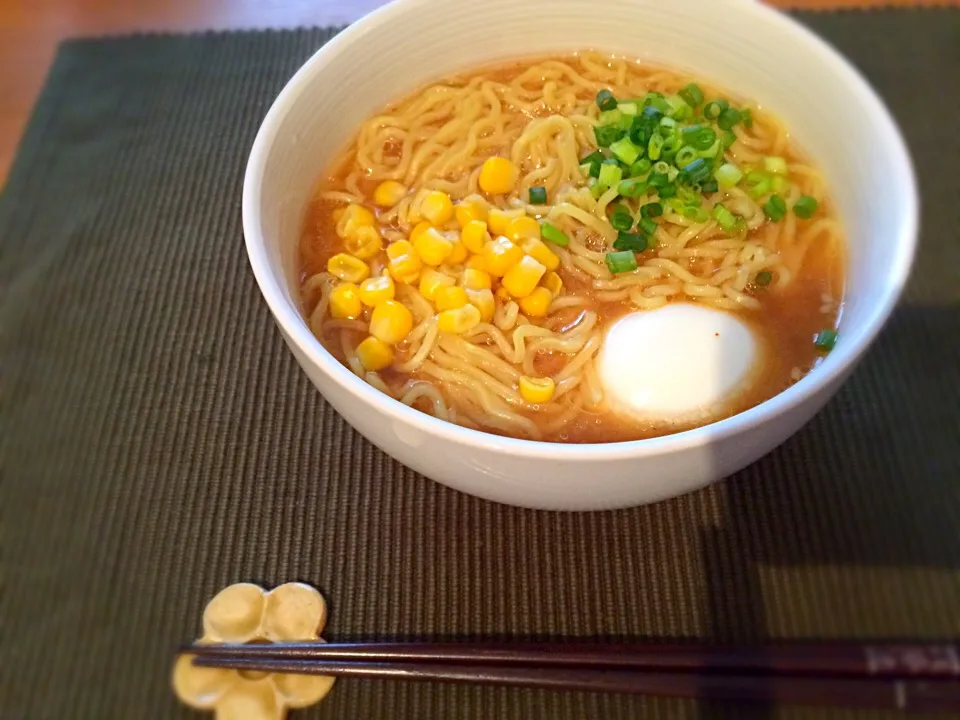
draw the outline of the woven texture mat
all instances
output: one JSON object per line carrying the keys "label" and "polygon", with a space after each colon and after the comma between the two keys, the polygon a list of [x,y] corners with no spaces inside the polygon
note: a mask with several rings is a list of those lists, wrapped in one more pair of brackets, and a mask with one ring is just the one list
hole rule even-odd
{"label": "woven texture mat", "polygon": [[[325,30],[139,37],[71,42],[62,47],[38,105],[0,207],[2,375],[2,488],[0,492],[0,718],[191,718],[168,689],[172,650],[198,634],[202,606],[222,586],[245,579],[269,586],[296,579],[317,585],[331,601],[328,638],[670,636],[748,641],[771,637],[960,636],[960,143],[960,12],[941,10],[801,16],[859,65],[895,111],[915,156],[924,197],[923,238],[916,270],[902,305],[860,368],[821,414],[780,449],[723,484],[655,506],[596,514],[553,514],[499,506],[447,490],[393,462],[355,433],[325,404],[287,352],[248,270],[240,229],[242,169],[259,122],[284,81],[332,32]],[[848,713],[549,692],[344,680],[322,705],[295,717],[386,719],[867,717]]]}

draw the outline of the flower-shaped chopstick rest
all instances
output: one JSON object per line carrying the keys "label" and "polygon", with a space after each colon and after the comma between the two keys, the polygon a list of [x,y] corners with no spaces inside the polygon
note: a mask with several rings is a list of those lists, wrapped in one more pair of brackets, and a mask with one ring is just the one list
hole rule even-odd
{"label": "flower-shaped chopstick rest", "polygon": [[[174,691],[182,702],[193,708],[214,710],[217,720],[283,720],[288,709],[307,707],[324,698],[333,686],[334,677],[255,672],[193,666],[191,655],[181,655],[175,663],[172,681]],[[268,592],[253,583],[239,583],[226,587],[207,604],[203,616],[203,637],[197,642],[258,643],[301,641],[322,641],[319,636],[326,621],[326,604],[319,591],[302,583],[283,584]]]}

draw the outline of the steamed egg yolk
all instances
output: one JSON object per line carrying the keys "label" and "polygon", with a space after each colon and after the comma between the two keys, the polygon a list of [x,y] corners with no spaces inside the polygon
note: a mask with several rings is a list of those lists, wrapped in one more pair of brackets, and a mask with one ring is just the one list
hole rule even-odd
{"label": "steamed egg yolk", "polygon": [[606,395],[615,410],[643,419],[681,420],[690,415],[707,412],[743,389],[757,362],[757,342],[751,329],[733,314],[696,305],[671,304],[656,310],[630,313],[609,328],[596,366]]}

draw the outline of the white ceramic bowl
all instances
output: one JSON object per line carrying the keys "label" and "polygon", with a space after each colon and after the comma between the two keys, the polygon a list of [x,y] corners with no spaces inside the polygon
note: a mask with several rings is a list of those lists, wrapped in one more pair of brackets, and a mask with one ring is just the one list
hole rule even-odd
{"label": "white ceramic bowl", "polygon": [[[656,501],[696,489],[740,469],[776,447],[808,421],[837,390],[886,321],[908,277],[916,245],[918,202],[910,159],[895,124],[873,91],[842,57],[799,24],[751,0],[490,0],[478,4],[449,0],[397,0],[350,26],[310,58],[279,95],[258,133],[248,162],[243,197],[243,221],[249,258],[260,289],[297,361],[326,399],[359,432],[402,463],[452,488],[503,503],[539,508],[573,510],[617,508]],[[309,197],[319,177],[371,113],[434,79],[489,62],[593,48],[683,69],[767,106],[780,116],[826,175],[848,236],[847,292],[837,346],[815,370],[785,392],[737,416],[697,429],[650,440],[602,445],[563,445],[508,439],[455,426],[406,407],[365,384],[334,359],[311,334],[298,308],[295,253]]]}

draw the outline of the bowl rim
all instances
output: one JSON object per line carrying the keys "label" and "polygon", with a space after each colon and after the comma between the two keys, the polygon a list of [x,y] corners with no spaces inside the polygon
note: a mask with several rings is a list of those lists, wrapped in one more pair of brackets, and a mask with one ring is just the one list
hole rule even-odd
{"label": "bowl rim", "polygon": [[836,49],[805,26],[770,7],[747,0],[730,3],[727,10],[756,14],[764,22],[779,25],[795,42],[822,56],[853,92],[885,138],[882,146],[902,172],[903,222],[894,231],[897,249],[878,302],[866,316],[858,343],[839,343],[818,369],[776,395],[735,415],[695,428],[641,440],[576,444],[520,439],[462,427],[407,406],[375,389],[336,360],[312,334],[299,309],[289,302],[275,277],[261,230],[259,200],[264,172],[278,131],[291,106],[299,100],[313,76],[328,59],[359,38],[372,26],[388,23],[409,10],[437,0],[392,0],[342,30],[313,54],[288,81],[270,107],[256,135],[246,166],[242,195],[242,223],[249,262],[261,293],[283,332],[304,356],[342,389],[393,420],[457,444],[507,452],[518,458],[564,460],[615,460],[668,454],[698,447],[744,433],[793,410],[829,386],[838,385],[871,346],[896,305],[909,278],[918,245],[919,221],[919,197],[915,171],[906,143],[888,108],[862,74]]}

